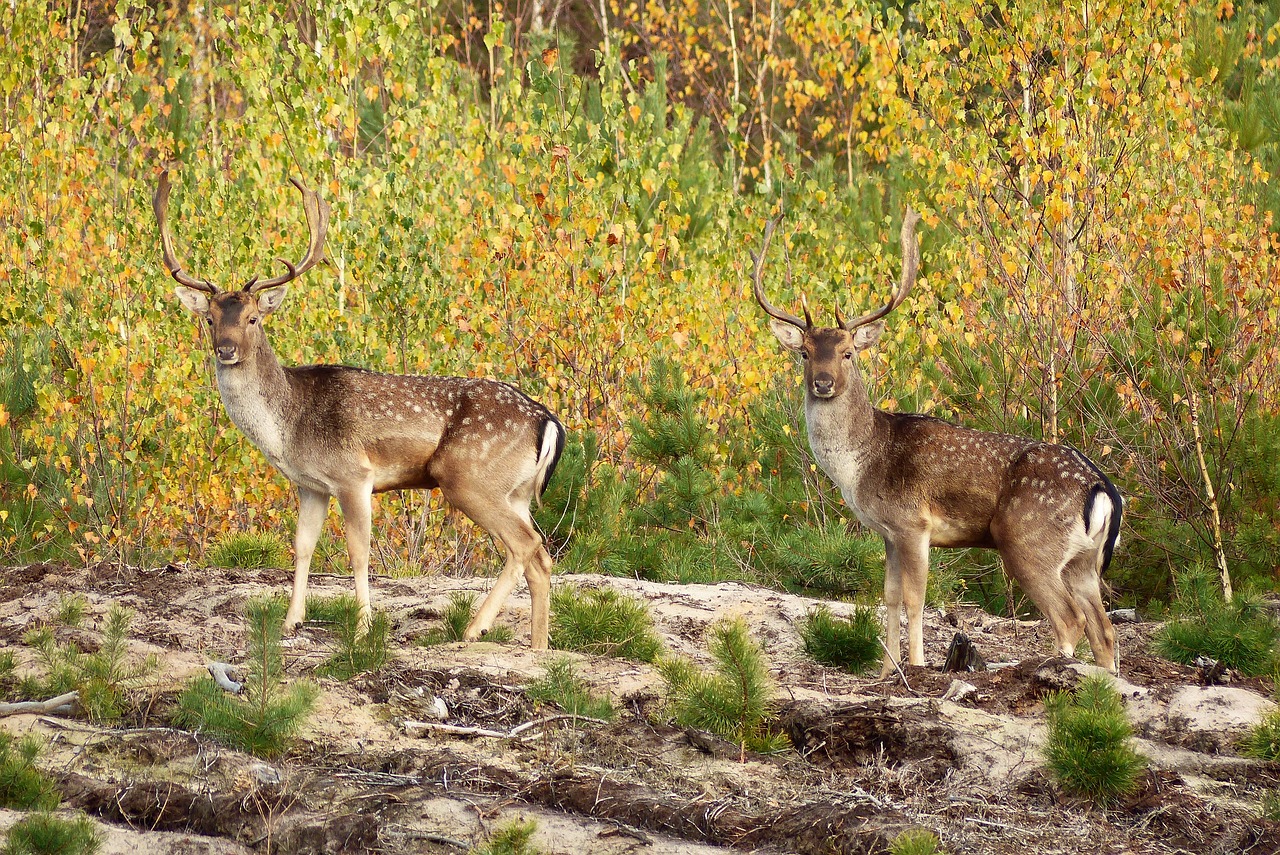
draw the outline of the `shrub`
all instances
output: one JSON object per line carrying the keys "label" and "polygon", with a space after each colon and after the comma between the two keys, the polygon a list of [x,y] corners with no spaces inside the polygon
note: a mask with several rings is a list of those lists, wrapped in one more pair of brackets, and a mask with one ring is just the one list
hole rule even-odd
{"label": "shrub", "polygon": [[800,629],[806,653],[820,663],[835,666],[856,674],[863,673],[879,663],[883,655],[880,640],[880,623],[873,608],[858,607],[851,618],[838,618],[823,604],[809,613]]}
{"label": "shrub", "polygon": [[651,662],[660,654],[662,645],[654,630],[651,616],[644,602],[609,589],[580,590],[568,585],[559,585],[551,594],[550,643],[553,648]]}
{"label": "shrub", "polygon": [[35,762],[42,748],[42,743],[38,737],[30,734],[20,740],[10,734],[0,731],[0,807],[18,810],[54,810],[60,802],[60,797],[54,783],[35,766]]}
{"label": "shrub", "polygon": [[746,748],[764,752],[784,751],[789,744],[785,736],[771,733],[768,728],[774,690],[761,650],[750,638],[746,625],[740,620],[718,622],[710,628],[709,650],[716,664],[711,673],[704,672],[688,659],[674,657],[660,661],[658,667],[665,681],[678,724],[713,732]]}
{"label": "shrub", "polygon": [[[465,632],[474,614],[477,596],[474,592],[456,591],[450,594],[449,601],[442,615],[442,626],[417,639],[417,643],[424,646],[463,641]],[[484,641],[502,644],[511,641],[513,634],[510,627],[496,623],[484,637]]]}
{"label": "shrub", "polygon": [[314,707],[318,691],[312,684],[300,682],[286,688],[283,682],[283,661],[280,633],[286,605],[279,597],[250,601],[246,608],[250,662],[242,696],[230,695],[206,675],[191,681],[181,695],[174,721],[177,725],[196,729],[237,748],[260,757],[274,757],[284,752]]}
{"label": "shrub", "polygon": [[28,815],[11,826],[6,836],[5,845],[0,851],[0,855],[91,855],[101,848],[101,837],[88,817],[82,814],[69,819],[42,812]]}
{"label": "shrub", "polygon": [[1045,701],[1049,732],[1044,751],[1049,770],[1065,791],[1091,800],[1105,806],[1134,791],[1147,761],[1129,745],[1132,729],[1125,714],[1122,700],[1109,679],[1103,676],[1085,677],[1074,692],[1053,693]]}
{"label": "shrub", "polygon": [[577,674],[573,664],[568,658],[559,658],[550,663],[543,677],[528,684],[525,691],[528,697],[537,702],[556,705],[565,712],[574,715],[613,721],[617,713],[609,698],[595,695],[587,684]]}
{"label": "shrub", "polygon": [[217,539],[206,554],[206,564],[211,567],[233,569],[276,569],[288,567],[290,563],[288,546],[274,534],[255,532],[232,532]]}
{"label": "shrub", "polygon": [[1153,638],[1153,646],[1159,656],[1190,666],[1201,656],[1206,656],[1251,677],[1270,673],[1277,664],[1277,642],[1280,638],[1280,626],[1255,597],[1242,593],[1228,604],[1217,592],[1213,576],[1198,571],[1179,579],[1180,617],[1164,626]]}

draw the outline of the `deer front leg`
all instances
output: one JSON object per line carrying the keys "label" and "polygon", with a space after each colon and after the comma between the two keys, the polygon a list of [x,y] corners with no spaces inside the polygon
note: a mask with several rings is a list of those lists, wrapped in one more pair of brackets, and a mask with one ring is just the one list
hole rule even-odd
{"label": "deer front leg", "polygon": [[894,673],[900,661],[901,652],[900,631],[900,622],[903,592],[902,578],[897,557],[897,551],[893,543],[885,538],[885,565],[884,602],[886,612],[885,623],[885,656],[880,675],[881,680]]}
{"label": "deer front leg", "polygon": [[900,545],[897,550],[899,575],[902,581],[903,599],[907,614],[909,662],[922,667],[925,663],[923,641],[923,613],[929,565],[929,541],[922,537]]}
{"label": "deer front leg", "polygon": [[328,495],[299,486],[299,507],[294,541],[295,549],[295,575],[289,607],[284,620],[283,632],[287,634],[296,630],[305,619],[306,592],[309,575],[309,566],[327,514],[329,499]]}
{"label": "deer front leg", "polygon": [[372,620],[368,570],[370,549],[372,484],[365,484],[339,494],[338,499],[344,517],[345,529],[350,567],[354,577],[358,612],[358,636],[362,636],[367,632]]}

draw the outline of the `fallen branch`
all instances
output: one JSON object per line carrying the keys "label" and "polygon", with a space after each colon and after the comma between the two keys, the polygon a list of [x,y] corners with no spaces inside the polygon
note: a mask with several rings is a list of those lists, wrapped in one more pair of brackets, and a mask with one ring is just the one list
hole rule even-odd
{"label": "fallen branch", "polygon": [[608,724],[605,720],[596,718],[565,713],[554,715],[523,723],[507,731],[501,731],[478,727],[467,727],[434,722],[425,722],[413,720],[405,720],[402,724],[407,735],[420,737],[429,732],[437,732],[461,736],[471,736],[502,739],[513,739],[534,728],[562,720],[569,720],[601,724]]}
{"label": "fallen branch", "polygon": [[78,691],[74,690],[62,695],[43,701],[29,701],[0,704],[0,717],[18,714],[48,714],[70,712],[74,703],[78,700]]}
{"label": "fallen branch", "polygon": [[232,679],[230,675],[239,671],[237,666],[219,662],[209,662],[206,667],[215,682],[219,687],[232,694],[237,694],[241,692],[243,684]]}

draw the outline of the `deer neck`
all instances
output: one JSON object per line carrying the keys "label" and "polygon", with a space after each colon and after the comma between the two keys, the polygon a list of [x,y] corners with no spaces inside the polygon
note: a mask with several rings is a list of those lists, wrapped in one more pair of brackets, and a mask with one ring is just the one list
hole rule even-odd
{"label": "deer neck", "polygon": [[264,340],[258,346],[248,349],[240,361],[231,365],[217,363],[216,376],[222,401],[230,419],[277,468],[283,468],[286,440],[286,413],[289,407],[290,389],[287,375],[270,346]]}
{"label": "deer neck", "polygon": [[810,445],[817,463],[841,490],[847,503],[853,507],[857,488],[872,456],[875,443],[875,411],[860,377],[855,372],[842,392],[833,398],[823,399],[815,397],[810,389],[806,394],[805,412]]}

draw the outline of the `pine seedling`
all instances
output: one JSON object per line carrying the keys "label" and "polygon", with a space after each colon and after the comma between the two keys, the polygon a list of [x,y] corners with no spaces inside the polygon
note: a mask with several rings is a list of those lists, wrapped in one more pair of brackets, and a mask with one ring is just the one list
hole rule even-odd
{"label": "pine seedling", "polygon": [[1269,674],[1277,665],[1277,644],[1280,640],[1280,625],[1256,598],[1243,593],[1228,604],[1216,590],[1212,579],[1201,571],[1180,577],[1178,584],[1183,616],[1166,624],[1152,639],[1157,655],[1185,665],[1194,665],[1198,657],[1206,656],[1249,676]]}
{"label": "pine seedling", "polygon": [[926,829],[909,829],[896,836],[890,845],[889,851],[890,855],[941,855],[942,851],[939,839],[936,834]]}
{"label": "pine seedling", "polygon": [[[128,661],[127,641],[133,618],[131,610],[113,604],[102,626],[102,644],[95,653],[83,653],[75,642],[58,643],[50,626],[27,632],[23,641],[37,652],[37,660],[44,672],[43,676],[26,678],[19,682],[18,693],[33,698],[53,697],[73,690],[79,691],[79,705],[94,723],[110,723],[119,720],[125,711],[127,692],[141,680],[159,668],[158,658],[151,656],[140,664],[130,665]],[[65,600],[58,611],[78,623],[83,618],[83,604],[77,607]]]}
{"label": "pine seedling", "polygon": [[0,851],[0,855],[92,855],[101,848],[102,838],[88,817],[81,813],[70,819],[57,816],[51,813],[37,812],[18,820],[7,832],[4,846]]}
{"label": "pine seedling", "polygon": [[390,628],[389,620],[384,612],[375,612],[365,632],[360,632],[359,607],[354,597],[348,595],[326,598],[307,598],[307,613],[312,619],[332,624],[339,650],[318,668],[318,674],[346,681],[358,674],[380,670],[388,662],[389,654],[387,642]]}
{"label": "pine seedling", "polygon": [[82,623],[87,605],[87,599],[81,594],[67,594],[63,593],[59,598],[55,616],[56,623],[66,627],[79,627]]}
{"label": "pine seedling", "polygon": [[319,689],[304,681],[286,688],[280,634],[285,608],[284,602],[276,597],[251,601],[246,608],[249,660],[243,696],[230,695],[206,675],[190,682],[180,697],[175,723],[210,735],[234,747],[263,758],[275,757],[285,751],[314,708]]}
{"label": "pine seedling", "polygon": [[657,666],[665,681],[678,724],[712,732],[741,746],[744,752],[747,748],[766,753],[783,751],[790,745],[785,735],[770,733],[768,726],[775,689],[759,646],[750,637],[746,624],[740,620],[718,622],[710,628],[709,651],[716,664],[712,672],[704,672],[687,659],[675,657],[661,660]]}
{"label": "pine seedling", "polygon": [[568,714],[609,721],[616,718],[617,713],[609,698],[596,695],[577,673],[572,661],[566,657],[554,660],[550,663],[544,675],[526,686],[526,695],[534,701],[545,704],[554,704]]}
{"label": "pine seedling", "polygon": [[873,609],[858,606],[851,618],[838,618],[824,605],[816,608],[807,615],[800,629],[806,653],[820,663],[841,668],[855,674],[862,674],[879,663],[882,653],[879,622]]}
{"label": "pine seedling", "polygon": [[206,563],[211,567],[233,569],[278,569],[289,566],[289,555],[287,546],[280,538],[273,534],[257,532],[233,532],[218,538],[212,546],[206,556]]}
{"label": "pine seedling", "polygon": [[1133,731],[1125,713],[1122,699],[1107,677],[1091,676],[1083,679],[1075,691],[1055,693],[1044,699],[1049,729],[1044,751],[1048,769],[1066,792],[1087,798],[1099,805],[1106,806],[1135,791],[1148,761],[1128,744]]}
{"label": "pine seedling", "polygon": [[13,735],[0,731],[0,807],[16,810],[55,810],[61,801],[55,783],[34,765],[44,744],[32,733],[19,740]]}
{"label": "pine seedling", "polygon": [[551,594],[550,643],[553,648],[648,662],[653,662],[662,651],[662,644],[654,630],[652,619],[645,603],[635,598],[622,595],[611,589],[580,590],[568,585],[560,585]]}
{"label": "pine seedling", "polygon": [[1241,747],[1245,755],[1268,761],[1280,761],[1280,710],[1274,710],[1263,717],[1261,722],[1252,729],[1243,741]]}
{"label": "pine seedling", "polygon": [[540,855],[540,850],[532,844],[532,838],[538,829],[534,820],[523,821],[517,820],[498,827],[485,842],[469,850],[468,855]]}
{"label": "pine seedling", "polygon": [[[474,592],[456,591],[451,594],[448,603],[442,615],[442,626],[417,639],[416,643],[422,646],[430,646],[447,643],[464,641],[464,633],[474,614],[477,596]],[[483,637],[484,641],[501,644],[512,640],[513,634],[510,627],[496,623]]]}

